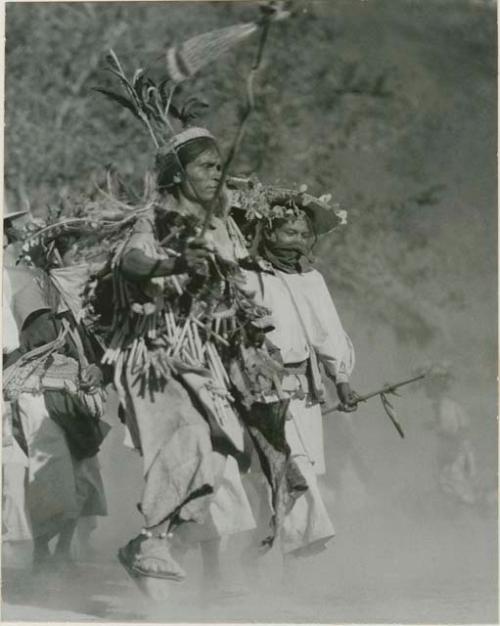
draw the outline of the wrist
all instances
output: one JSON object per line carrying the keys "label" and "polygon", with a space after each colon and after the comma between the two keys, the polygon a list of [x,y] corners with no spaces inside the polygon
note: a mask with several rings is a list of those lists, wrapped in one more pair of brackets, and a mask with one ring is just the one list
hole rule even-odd
{"label": "wrist", "polygon": [[338,373],[334,376],[334,380],[336,385],[345,384],[349,384],[349,378],[346,374]]}
{"label": "wrist", "polygon": [[176,274],[180,274],[185,272],[185,263],[181,256],[174,258],[169,258],[163,259],[159,261],[157,266],[153,270],[151,275],[152,277],[159,276],[166,276]]}

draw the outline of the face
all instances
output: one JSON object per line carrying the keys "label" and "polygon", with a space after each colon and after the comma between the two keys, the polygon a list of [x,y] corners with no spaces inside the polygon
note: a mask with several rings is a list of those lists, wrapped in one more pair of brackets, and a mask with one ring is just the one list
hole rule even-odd
{"label": "face", "polygon": [[24,227],[28,222],[29,220],[27,216],[22,215],[13,219],[4,221],[4,247],[9,243],[15,242],[21,240],[24,234]]}
{"label": "face", "polygon": [[216,149],[209,149],[200,154],[199,156],[186,166],[186,180],[181,183],[181,192],[189,199],[195,201],[209,202],[214,199],[217,191],[221,176],[221,159]]}
{"label": "face", "polygon": [[303,217],[299,217],[288,221],[272,231],[269,238],[276,248],[297,250],[304,254],[308,253],[313,245],[314,235],[307,219]]}

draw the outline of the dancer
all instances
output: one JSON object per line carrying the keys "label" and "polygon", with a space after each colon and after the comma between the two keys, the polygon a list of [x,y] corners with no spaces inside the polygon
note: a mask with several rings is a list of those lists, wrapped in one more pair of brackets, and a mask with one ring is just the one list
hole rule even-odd
{"label": "dancer", "polygon": [[313,243],[318,236],[326,233],[339,223],[338,216],[313,197],[290,193],[270,195],[271,210],[268,225],[263,228],[257,248],[259,261],[248,274],[248,288],[255,293],[256,299],[270,310],[274,328],[268,335],[269,340],[280,350],[286,372],[282,385],[289,397],[288,418],[285,424],[286,438],[291,450],[291,456],[305,478],[308,488],[295,502],[284,518],[281,536],[283,553],[289,557],[313,553],[323,549],[334,534],[334,529],[322,499],[317,478],[325,473],[321,406],[324,390],[320,368],[321,364],[327,376],[335,383],[342,410],[351,411],[356,409],[356,395],[350,387],[349,378],[354,366],[354,353],[352,345],[344,330],[324,280],[320,273],[311,266],[308,257]]}

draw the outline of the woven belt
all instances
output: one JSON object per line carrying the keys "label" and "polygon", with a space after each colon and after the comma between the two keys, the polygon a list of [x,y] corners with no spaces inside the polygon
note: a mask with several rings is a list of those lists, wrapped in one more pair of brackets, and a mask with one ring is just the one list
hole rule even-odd
{"label": "woven belt", "polygon": [[309,362],[308,360],[304,360],[304,361],[296,363],[290,363],[284,365],[288,375],[307,375]]}

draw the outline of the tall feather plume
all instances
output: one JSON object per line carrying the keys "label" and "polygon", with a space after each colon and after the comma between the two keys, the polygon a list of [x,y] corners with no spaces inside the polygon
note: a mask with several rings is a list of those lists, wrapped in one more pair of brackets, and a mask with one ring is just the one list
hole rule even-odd
{"label": "tall feather plume", "polygon": [[218,29],[192,37],[179,45],[172,46],[167,50],[166,57],[167,68],[170,78],[177,84],[190,78],[201,69],[250,37],[259,30],[264,20],[271,21],[278,21],[286,18],[291,14],[288,8],[290,3],[283,0],[273,0],[260,3],[261,18],[256,21],[238,24]]}
{"label": "tall feather plume", "polygon": [[169,75],[174,82],[179,83],[191,77],[204,67],[209,64],[252,35],[258,30],[258,25],[255,21],[219,29],[193,37],[178,46],[173,46],[168,49],[166,55],[166,62]]}
{"label": "tall feather plume", "polygon": [[178,46],[172,46],[167,50],[166,61],[168,76],[158,83],[146,76],[142,68],[135,71],[132,79],[128,78],[115,52],[111,49],[106,57],[108,71],[118,79],[123,93],[118,93],[102,88],[94,89],[127,110],[143,123],[157,149],[179,130],[178,125],[186,126],[192,123],[209,105],[200,98],[190,97],[181,105],[173,101],[174,94],[179,92],[180,84],[219,57],[260,30],[263,24],[284,19],[290,15],[288,0],[271,0],[260,4],[261,16],[257,21],[239,24],[215,30],[190,38]]}

